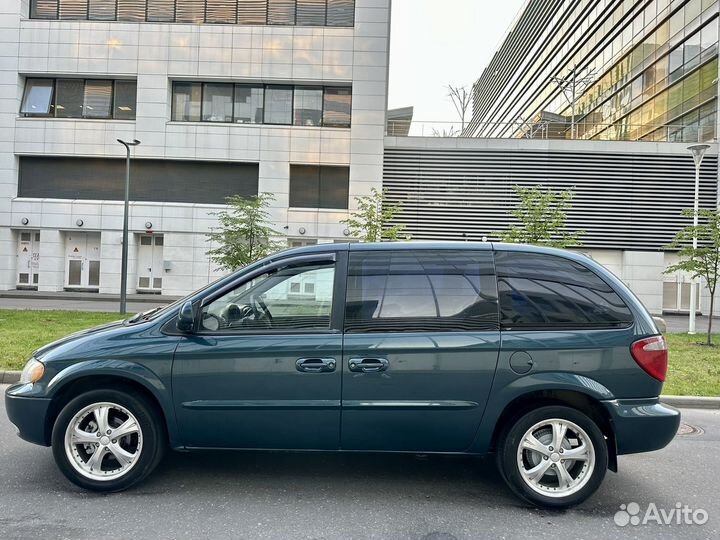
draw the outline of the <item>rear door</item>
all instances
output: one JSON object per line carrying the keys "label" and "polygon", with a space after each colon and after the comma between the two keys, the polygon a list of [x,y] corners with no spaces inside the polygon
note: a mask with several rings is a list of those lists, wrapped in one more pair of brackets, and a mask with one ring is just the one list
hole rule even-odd
{"label": "rear door", "polygon": [[500,343],[496,283],[491,250],[380,250],[353,245],[349,254],[344,334],[341,446],[346,450],[415,451],[463,451],[471,444],[481,419],[495,373]]}

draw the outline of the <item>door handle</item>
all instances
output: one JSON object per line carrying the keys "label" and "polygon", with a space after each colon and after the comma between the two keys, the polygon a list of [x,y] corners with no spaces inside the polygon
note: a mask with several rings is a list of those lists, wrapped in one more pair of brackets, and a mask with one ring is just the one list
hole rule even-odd
{"label": "door handle", "polygon": [[351,372],[372,373],[386,371],[389,365],[388,360],[380,358],[351,358],[349,361],[349,368]]}
{"label": "door handle", "polygon": [[334,372],[336,368],[336,360],[333,358],[301,358],[296,361],[296,369],[301,372],[310,373],[323,373]]}

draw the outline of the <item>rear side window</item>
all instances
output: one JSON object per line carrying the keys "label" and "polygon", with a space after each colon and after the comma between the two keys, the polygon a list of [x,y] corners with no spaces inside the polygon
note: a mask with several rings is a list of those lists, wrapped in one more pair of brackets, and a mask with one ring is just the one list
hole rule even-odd
{"label": "rear side window", "polygon": [[603,328],[628,326],[633,320],[631,311],[615,291],[601,278],[582,264],[556,256],[513,252],[496,252],[496,260],[501,326],[508,328],[548,327],[557,328]]}
{"label": "rear side window", "polygon": [[451,251],[409,251],[381,252],[355,252],[350,254],[348,274],[345,331],[352,333],[377,332],[430,332],[439,331],[456,332],[491,329],[497,329],[497,293],[491,252]]}

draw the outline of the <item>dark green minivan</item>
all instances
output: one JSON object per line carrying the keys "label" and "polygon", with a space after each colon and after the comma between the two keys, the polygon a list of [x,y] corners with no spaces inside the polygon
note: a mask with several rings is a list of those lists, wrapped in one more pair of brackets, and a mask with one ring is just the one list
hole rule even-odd
{"label": "dark green minivan", "polygon": [[483,454],[494,453],[503,478],[516,494],[536,505],[565,508],[583,501],[599,487],[608,468],[616,472],[618,455],[663,449],[679,428],[680,413],[658,401],[667,369],[667,347],[651,316],[619,279],[587,257],[564,251],[516,245],[460,243],[323,244],[277,254],[220,280],[170,306],[70,336],[37,350],[24,369],[21,382],[6,390],[7,413],[23,439],[52,448],[59,468],[72,482],[94,491],[121,491],[144,479],[160,461],[166,449],[242,449]]}

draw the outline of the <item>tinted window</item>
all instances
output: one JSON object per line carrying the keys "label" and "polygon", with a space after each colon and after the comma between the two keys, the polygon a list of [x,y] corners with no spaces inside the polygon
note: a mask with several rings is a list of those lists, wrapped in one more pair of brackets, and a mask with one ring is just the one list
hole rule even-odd
{"label": "tinted window", "polygon": [[288,125],[292,123],[293,96],[293,87],[277,86],[267,86],[265,93],[265,123],[272,124]]}
{"label": "tinted window", "polygon": [[559,257],[526,253],[498,252],[496,256],[501,319],[501,325],[508,327],[604,327],[625,326],[633,321],[632,315],[628,307],[609,285],[593,272],[581,264]]}
{"label": "tinted window", "polygon": [[174,82],[173,87],[173,100],[172,107],[173,111],[172,118],[175,121],[200,121],[202,87],[201,83]]}
{"label": "tinted window", "polygon": [[235,106],[234,115],[236,123],[263,123],[263,100],[264,88],[260,86],[238,85],[235,85]]}
{"label": "tinted window", "polygon": [[290,165],[290,188],[289,201],[291,207],[302,208],[347,209],[349,204],[349,167],[296,165]]}
{"label": "tinted window", "polygon": [[470,331],[497,328],[497,299],[491,252],[413,251],[351,253],[349,264],[345,324],[346,331],[354,333],[373,332]]}
{"label": "tinted window", "polygon": [[324,94],[323,115],[323,125],[327,127],[338,127],[345,128],[350,127],[351,119],[351,110],[352,92],[350,88],[325,88]]}
{"label": "tinted window", "polygon": [[202,112],[202,120],[212,122],[232,122],[233,118],[233,85],[229,84],[224,84],[206,83],[204,86]]}
{"label": "tinted window", "polygon": [[245,283],[203,308],[203,330],[212,332],[286,330],[326,330],[330,329],[334,281],[334,262],[317,262],[298,265],[294,265],[268,272]]}

